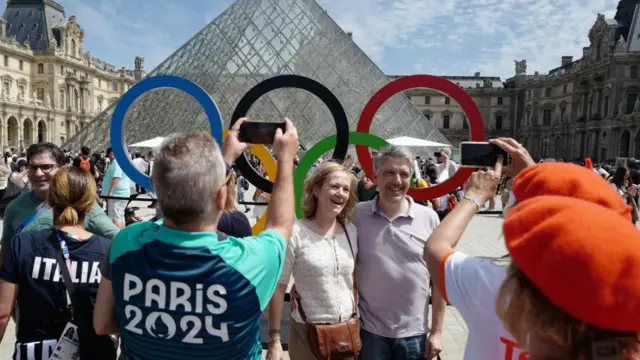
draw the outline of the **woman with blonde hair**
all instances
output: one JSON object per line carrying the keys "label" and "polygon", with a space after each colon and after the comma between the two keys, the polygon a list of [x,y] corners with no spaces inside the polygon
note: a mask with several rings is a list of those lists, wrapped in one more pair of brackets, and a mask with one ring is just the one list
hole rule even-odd
{"label": "woman with blonde hair", "polygon": [[92,324],[92,314],[100,279],[98,264],[104,257],[110,243],[109,239],[88,232],[84,227],[84,219],[91,210],[97,198],[95,179],[90,174],[76,167],[67,167],[59,170],[52,179],[48,195],[48,204],[54,212],[54,229],[29,232],[21,232],[13,237],[4,251],[2,264],[0,268],[0,335],[4,333],[15,303],[20,310],[17,322],[17,332],[14,356],[18,359],[27,358],[29,353],[42,354],[42,358],[47,358],[56,350],[58,341],[69,323],[77,326],[80,342],[80,359],[115,359],[115,347],[110,337],[100,337],[95,334]]}
{"label": "woman with blonde hair", "polygon": [[294,223],[291,239],[287,247],[287,252],[283,271],[276,289],[268,308],[270,341],[268,350],[267,359],[280,360],[283,352],[280,340],[280,328],[285,294],[292,275],[295,279],[296,289],[299,296],[295,301],[297,306],[291,314],[288,344],[289,356],[295,360],[315,360],[313,345],[309,341],[308,327],[314,324],[335,324],[351,320],[357,313],[357,302],[354,277],[355,261],[358,252],[356,227],[350,222],[357,202],[356,191],[356,179],[346,167],[336,162],[326,162],[319,166],[305,183],[303,201],[304,218]]}

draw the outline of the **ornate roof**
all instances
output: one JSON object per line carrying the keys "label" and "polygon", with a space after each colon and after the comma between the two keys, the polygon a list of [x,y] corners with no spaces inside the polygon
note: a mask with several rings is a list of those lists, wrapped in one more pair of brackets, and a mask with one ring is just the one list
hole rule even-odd
{"label": "ornate roof", "polygon": [[6,27],[6,33],[9,38],[14,37],[20,44],[24,44],[34,50],[48,50],[50,46],[50,39],[55,38],[53,28],[66,24],[64,9],[60,4],[53,0],[9,0],[7,6],[3,15],[3,19],[7,22]]}

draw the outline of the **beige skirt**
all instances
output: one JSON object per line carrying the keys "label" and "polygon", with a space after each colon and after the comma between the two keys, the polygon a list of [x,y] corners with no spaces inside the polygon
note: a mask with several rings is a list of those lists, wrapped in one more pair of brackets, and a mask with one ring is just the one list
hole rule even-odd
{"label": "beige skirt", "polygon": [[288,349],[290,360],[317,360],[312,352],[309,344],[306,325],[298,323],[292,319],[290,321],[290,326],[288,336]]}

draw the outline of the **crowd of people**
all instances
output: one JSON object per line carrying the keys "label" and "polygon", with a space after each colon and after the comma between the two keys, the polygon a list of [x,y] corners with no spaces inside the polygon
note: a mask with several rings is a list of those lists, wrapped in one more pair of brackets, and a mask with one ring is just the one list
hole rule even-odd
{"label": "crowd of people", "polygon": [[[443,350],[442,335],[447,304],[457,308],[470,330],[464,359],[569,359],[573,360],[640,359],[640,288],[634,274],[640,274],[640,237],[636,228],[639,163],[631,161],[616,168],[533,160],[526,149],[510,137],[489,140],[508,154],[512,162],[504,166],[500,158],[493,168],[476,170],[461,189],[428,202],[415,202],[407,193],[411,187],[435,186],[453,176],[459,168],[448,149],[440,149],[435,160],[421,160],[402,147],[390,146],[373,153],[374,178],[367,178],[351,155],[343,161],[323,160],[313,165],[304,185],[301,219],[295,220],[293,178],[299,150],[298,134],[292,122],[286,119],[286,131],[277,130],[272,150],[278,163],[272,193],[256,192],[252,200],[269,204],[264,231],[254,237],[246,214],[251,208],[239,209],[250,186],[234,167],[234,161],[250,147],[237,138],[243,118],[231,128],[222,147],[207,133],[171,134],[152,154],[132,154],[134,166],[151,177],[153,190],[132,184],[109,149],[97,156],[84,146],[74,157],[50,143],[33,144],[15,161],[8,162],[6,204],[0,250],[0,335],[13,320],[17,326],[14,359],[115,359],[119,348],[121,359],[261,359],[260,318],[265,311],[269,321],[267,360],[283,359],[281,324],[289,320],[288,351],[292,360],[361,358],[374,360],[435,359]],[[455,249],[475,213],[491,206],[498,194],[503,202],[503,235],[508,253],[499,258],[473,257]],[[148,193],[157,202],[157,218],[125,226],[124,202],[134,193]],[[284,309],[286,290],[290,289],[290,308]],[[256,169],[261,169],[258,159],[249,159]]]}

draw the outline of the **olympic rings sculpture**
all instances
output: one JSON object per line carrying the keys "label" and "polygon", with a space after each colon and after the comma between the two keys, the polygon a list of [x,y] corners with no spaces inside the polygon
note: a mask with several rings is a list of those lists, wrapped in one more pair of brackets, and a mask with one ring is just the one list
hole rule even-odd
{"label": "olympic rings sculpture", "polygon": [[[333,116],[336,127],[336,133],[321,140],[309,149],[299,162],[294,174],[296,209],[296,217],[302,218],[301,203],[305,178],[316,160],[333,149],[333,159],[344,160],[349,145],[356,145],[356,154],[365,174],[370,178],[374,179],[373,163],[368,148],[381,149],[387,145],[386,140],[369,133],[375,114],[390,97],[408,89],[421,87],[437,90],[452,98],[459,104],[469,120],[471,133],[470,141],[484,141],[485,137],[483,120],[477,104],[462,88],[446,79],[430,75],[415,75],[403,77],[391,82],[376,92],[364,107],[358,121],[356,132],[350,132],[346,113],[340,102],[331,91],[317,81],[298,75],[280,75],[263,81],[247,92],[239,102],[232,116],[230,126],[247,114],[252,104],[265,94],[273,90],[284,88],[296,88],[308,91],[315,95],[326,104]],[[114,154],[123,171],[136,183],[148,189],[152,188],[149,176],[136,169],[128,155],[124,142],[123,123],[128,109],[138,97],[147,92],[159,88],[172,88],[180,90],[190,95],[202,106],[210,124],[212,135],[221,147],[227,130],[223,130],[223,120],[217,105],[208,93],[198,85],[181,77],[170,75],[160,75],[144,79],[137,83],[126,92],[119,101],[113,113],[110,129],[110,138]],[[461,168],[454,176],[439,185],[421,189],[411,188],[407,194],[416,200],[425,201],[440,197],[453,191],[465,183],[472,173],[473,169]],[[272,191],[273,183],[256,172],[243,154],[236,161],[236,166],[242,175],[257,188],[268,193]],[[275,179],[276,163],[265,146],[253,146],[251,151],[261,160],[269,178]],[[260,233],[264,227],[267,210],[253,228],[254,234]]]}

